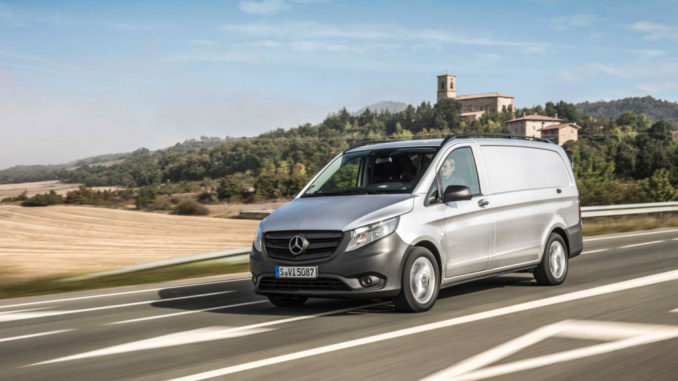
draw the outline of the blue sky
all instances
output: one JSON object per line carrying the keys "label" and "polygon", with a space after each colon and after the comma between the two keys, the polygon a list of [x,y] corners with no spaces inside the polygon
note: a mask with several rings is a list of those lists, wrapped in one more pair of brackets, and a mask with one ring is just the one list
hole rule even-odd
{"label": "blue sky", "polygon": [[498,91],[515,96],[518,108],[562,100],[573,102],[649,95],[678,102],[678,1],[611,1],[589,2],[546,0],[520,1],[360,1],[338,0],[190,1],[0,1],[0,168],[21,164],[57,163],[103,153],[129,151],[142,146],[158,148],[196,136],[249,136],[278,127],[289,128],[305,122],[315,123],[344,106],[351,110],[385,99],[416,104],[435,100],[435,75],[447,72],[457,74],[460,94]]}

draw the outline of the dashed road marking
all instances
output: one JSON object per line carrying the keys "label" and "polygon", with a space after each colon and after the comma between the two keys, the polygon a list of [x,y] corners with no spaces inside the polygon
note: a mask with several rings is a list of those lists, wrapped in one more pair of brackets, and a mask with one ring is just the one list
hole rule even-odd
{"label": "dashed road marking", "polygon": [[272,330],[263,327],[276,325],[330,315],[334,315],[357,310],[389,304],[389,302],[376,303],[335,310],[314,314],[282,319],[237,327],[211,327],[166,335],[144,340],[138,341],[64,357],[28,365],[32,366],[108,355],[113,354],[194,343],[206,341],[224,339],[248,335]]}
{"label": "dashed road marking", "polygon": [[[422,381],[467,380],[475,380],[499,376],[553,364],[601,354],[678,337],[678,327],[674,326],[596,321],[570,320],[565,320],[560,322],[548,325],[486,351],[422,379]],[[550,337],[604,341],[611,341],[603,344],[589,345],[584,347],[485,368],[483,367],[507,357],[521,350],[541,342]]]}
{"label": "dashed road marking", "polygon": [[587,238],[583,239],[584,242],[589,242],[601,240],[605,240],[621,238],[632,237],[657,234],[678,232],[678,229],[670,229],[668,230],[662,230],[638,233],[622,234],[610,236],[597,237]]}
{"label": "dashed road marking", "polygon": [[655,284],[665,282],[678,280],[678,269],[666,272],[647,276],[573,292],[487,311],[394,331],[342,342],[264,359],[239,364],[196,374],[174,379],[177,381],[200,380],[227,375],[319,355],[416,334],[506,315],[558,304]]}
{"label": "dashed road marking", "polygon": [[656,244],[658,243],[665,242],[665,240],[656,240],[658,241],[653,241],[640,243],[621,246],[618,248],[629,248],[641,246]]}
{"label": "dashed road marking", "polygon": [[605,248],[603,249],[592,250],[583,252],[582,251],[582,255],[586,255],[595,253],[602,252],[609,250],[610,250],[609,248]]}
{"label": "dashed road marking", "polygon": [[58,330],[39,333],[25,335],[6,338],[0,338],[0,343],[4,342],[27,339],[37,337],[45,336],[50,335],[67,332],[73,331],[73,329],[66,329],[62,330]]}
{"label": "dashed road marking", "polygon": [[0,316],[0,322],[12,321],[63,315],[80,313],[111,309],[147,304],[183,300],[210,296],[221,295],[234,292],[235,291],[223,291],[221,292],[217,292],[185,296],[172,298],[150,300],[113,305],[95,307],[73,310],[55,310],[32,312],[21,312],[2,314]]}
{"label": "dashed road marking", "polygon": [[269,302],[266,300],[262,300],[258,301],[248,302],[228,305],[224,305],[201,309],[178,312],[151,316],[139,318],[120,321],[104,324],[107,325],[115,325],[133,323],[138,322],[172,317],[203,312],[205,312],[226,309],[256,304],[267,303]]}
{"label": "dashed road marking", "polygon": [[82,353],[77,355],[67,356],[30,365],[31,366],[76,360],[81,359],[124,353],[182,345],[233,338],[270,331],[272,329],[260,328],[234,331],[231,327],[206,327],[197,329],[165,335],[143,340],[136,341]]}

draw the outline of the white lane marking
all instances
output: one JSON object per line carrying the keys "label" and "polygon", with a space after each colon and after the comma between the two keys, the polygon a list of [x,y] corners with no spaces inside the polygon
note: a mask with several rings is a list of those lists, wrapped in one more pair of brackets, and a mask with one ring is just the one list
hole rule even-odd
{"label": "white lane marking", "polygon": [[623,234],[611,236],[596,237],[583,239],[584,242],[588,242],[602,240],[615,239],[620,238],[640,236],[649,235],[678,232],[678,229],[670,229],[668,230],[663,230],[646,232],[638,233]]}
{"label": "white lane marking", "polygon": [[161,348],[219,340],[255,334],[273,330],[264,328],[235,331],[228,327],[218,327],[207,327],[155,337],[148,339],[131,342],[69,356],[59,358],[29,365],[30,366],[41,365],[109,355]]}
{"label": "white lane marking", "polygon": [[66,329],[62,330],[58,330],[39,333],[25,335],[6,338],[2,338],[1,337],[0,342],[3,342],[19,340],[49,335],[73,331],[75,329]]}
{"label": "white lane marking", "polygon": [[678,238],[674,238],[671,240],[675,241],[678,241]]}
{"label": "white lane marking", "polygon": [[[678,337],[678,327],[674,326],[595,321],[565,320],[538,329],[452,366],[422,379],[424,381],[463,380],[474,380],[499,376],[520,371],[591,356]],[[590,340],[613,341],[609,343],[590,345],[585,347],[517,361],[483,369],[478,369],[500,360],[550,337],[558,337]]]}
{"label": "white lane marking", "polygon": [[267,366],[360,346],[420,333],[482,320],[553,305],[630,289],[674,280],[678,279],[678,270],[665,272],[574,292],[510,306],[422,325],[324,346],[227,367],[174,379],[176,381],[201,380],[231,374]]}
{"label": "white lane marking", "polygon": [[195,310],[184,311],[180,312],[157,315],[139,318],[120,321],[104,324],[107,325],[114,325],[125,324],[157,319],[166,318],[191,314],[216,310],[226,309],[233,308],[250,305],[264,303],[268,303],[268,300],[260,300],[262,301],[257,301],[226,305],[219,306]]}
{"label": "white lane marking", "polygon": [[620,248],[629,248],[641,246],[656,244],[658,243],[665,242],[665,240],[656,240],[658,241],[653,241],[640,243],[627,245],[619,247]]}
{"label": "white lane marking", "polygon": [[204,285],[235,282],[238,281],[249,280],[249,278],[239,278],[237,279],[232,279],[220,281],[209,282],[167,287],[160,287],[147,289],[118,292],[102,294],[90,295],[78,297],[65,298],[32,302],[21,303],[5,305],[0,305],[0,308],[6,308],[26,306],[42,304],[63,302],[81,300],[114,296],[149,292],[161,290],[167,290],[179,288],[192,287]]}
{"label": "white lane marking", "polygon": [[26,309],[14,310],[4,311],[0,311],[0,315],[6,314],[10,314],[15,313],[32,311],[43,310],[48,308],[50,307],[41,307],[39,308]]}
{"label": "white lane marking", "polygon": [[96,311],[110,309],[127,307],[146,304],[150,304],[158,302],[164,302],[182,300],[203,297],[218,295],[234,292],[235,291],[225,291],[221,292],[217,292],[179,297],[163,299],[149,300],[122,304],[102,306],[75,310],[68,310],[62,311],[58,310],[54,310],[35,312],[27,312],[9,313],[0,315],[0,322],[3,322],[36,318],[80,313]]}
{"label": "white lane marking", "polygon": [[676,309],[669,311],[672,313],[678,313],[678,308]]}
{"label": "white lane marking", "polygon": [[[376,303],[329,311],[320,313],[270,321],[243,326],[227,328],[220,328],[216,333],[212,332],[205,336],[217,335],[220,338],[227,338],[267,331],[272,329],[264,329],[263,327],[275,325],[325,316],[338,314],[362,309],[389,304],[390,302]],[[150,339],[120,345],[84,353],[46,361],[29,365],[30,366],[73,360],[87,357],[102,356],[115,353],[123,353],[119,348],[124,348],[126,353],[129,348],[141,348],[134,351],[153,348],[158,348],[157,346],[149,347],[148,343],[164,342],[155,340],[171,336],[173,340],[180,337],[181,344],[185,343],[194,343],[200,341],[193,341],[189,342],[185,341],[186,336],[181,333],[172,334]],[[180,344],[171,344],[175,346]]]}
{"label": "white lane marking", "polygon": [[582,255],[586,255],[595,253],[602,252],[609,250],[609,248],[603,248],[605,249],[600,249],[587,251],[583,252]]}

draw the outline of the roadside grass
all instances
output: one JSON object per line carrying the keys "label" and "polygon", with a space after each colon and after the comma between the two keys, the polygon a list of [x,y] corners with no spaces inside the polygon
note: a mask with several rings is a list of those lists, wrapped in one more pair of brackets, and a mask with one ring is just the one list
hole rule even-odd
{"label": "roadside grass", "polygon": [[[20,281],[13,281],[0,280],[0,299],[31,296],[74,291],[134,285],[161,282],[198,277],[229,274],[249,271],[249,263],[235,263],[222,259],[189,264],[180,265],[137,272],[76,281],[66,281],[66,277],[51,277]],[[71,274],[70,276],[79,274]]]}
{"label": "roadside grass", "polygon": [[678,213],[666,213],[661,216],[646,215],[636,216],[602,217],[590,218],[583,221],[583,236],[589,236],[616,233],[620,233],[641,230],[646,230],[669,227],[678,227]]}

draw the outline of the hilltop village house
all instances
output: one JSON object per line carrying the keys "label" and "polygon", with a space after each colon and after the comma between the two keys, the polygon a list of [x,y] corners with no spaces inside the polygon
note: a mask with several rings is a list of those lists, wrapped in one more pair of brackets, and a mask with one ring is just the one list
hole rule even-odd
{"label": "hilltop village house", "polygon": [[[462,106],[462,119],[468,121],[477,120],[484,112],[501,112],[505,110],[515,111],[514,97],[497,92],[465,95],[457,95],[456,75],[446,74],[437,75],[437,100],[452,98],[460,102]],[[562,119],[538,115],[528,115],[508,121],[507,126],[511,134],[538,137],[548,139],[559,145],[571,140],[576,141],[580,127],[574,123],[563,123]]]}
{"label": "hilltop village house", "polygon": [[575,123],[563,123],[563,120],[556,117],[551,117],[533,114],[513,119],[507,122],[507,126],[511,134],[538,137],[548,139],[557,144],[562,145],[569,140],[576,141],[578,138],[578,130],[581,128]]}

